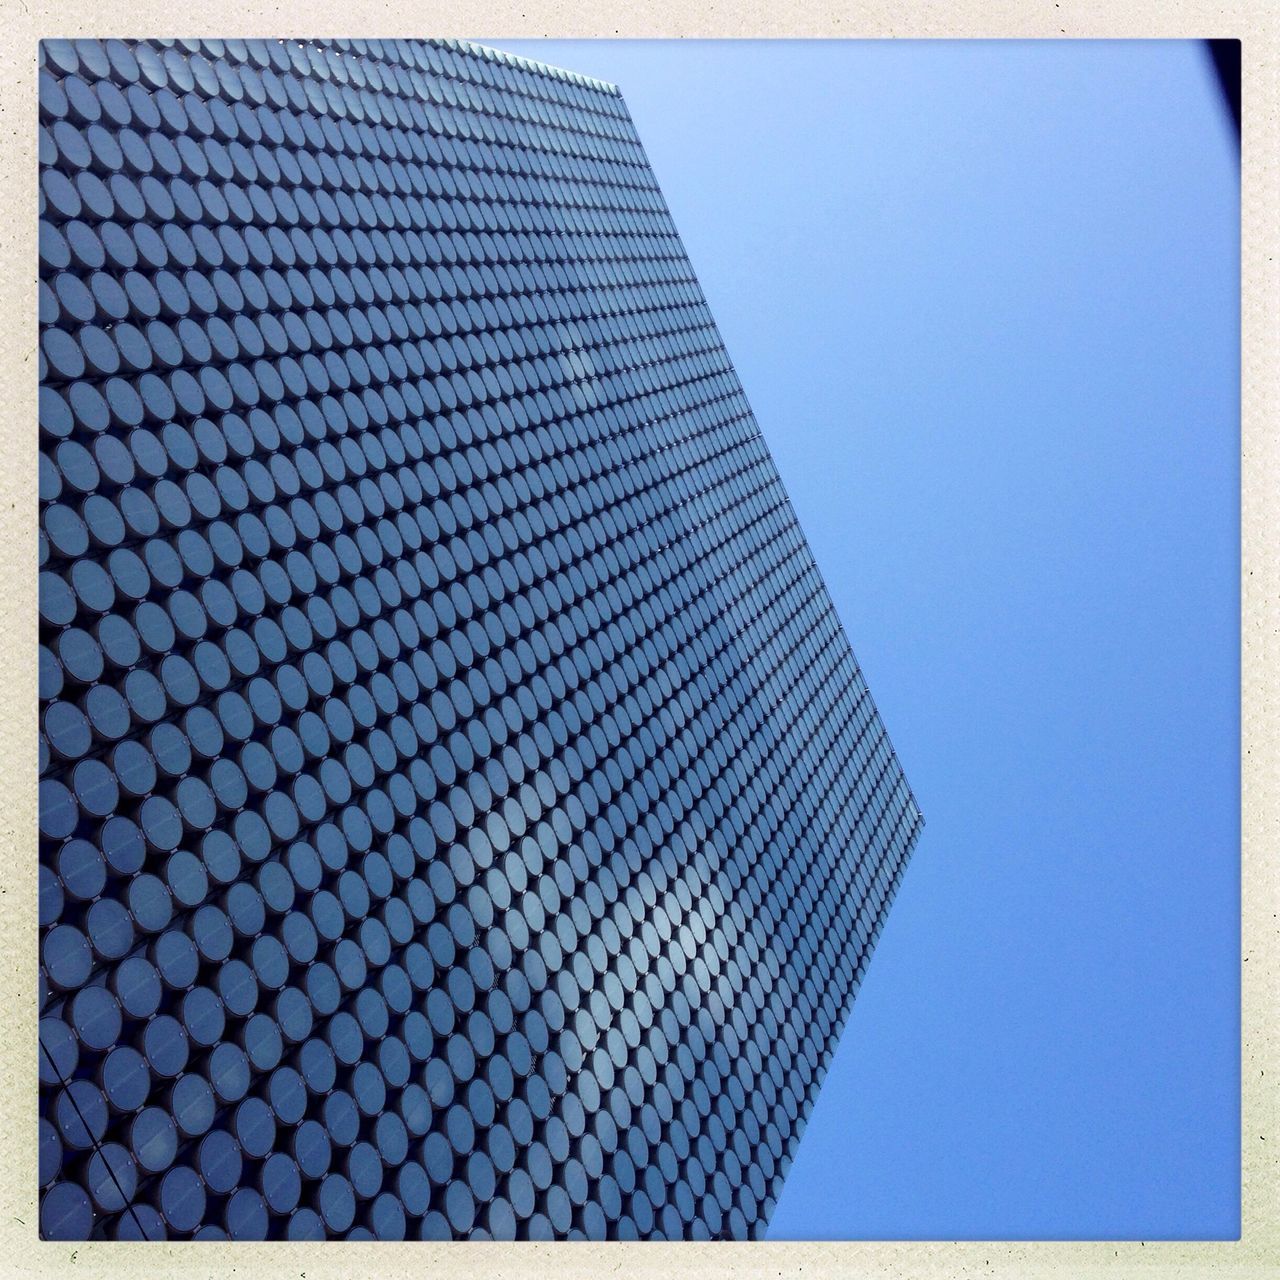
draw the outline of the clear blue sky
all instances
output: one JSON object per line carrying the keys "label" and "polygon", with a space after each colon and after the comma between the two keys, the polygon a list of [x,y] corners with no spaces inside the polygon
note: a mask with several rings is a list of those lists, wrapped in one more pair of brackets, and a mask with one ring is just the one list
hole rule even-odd
{"label": "clear blue sky", "polygon": [[1239,1231],[1238,185],[1229,131],[1201,48],[1177,43],[513,42],[490,43],[621,84],[700,280],[928,821],[776,1211],[772,1238],[1234,1238]]}

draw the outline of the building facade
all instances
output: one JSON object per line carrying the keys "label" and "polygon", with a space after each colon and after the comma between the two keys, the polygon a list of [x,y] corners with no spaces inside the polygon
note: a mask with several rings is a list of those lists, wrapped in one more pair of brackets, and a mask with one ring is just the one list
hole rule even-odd
{"label": "building facade", "polygon": [[698,285],[619,91],[610,85],[456,42],[46,42],[40,49],[40,1162],[42,1234],[56,1238],[759,1238],[764,1230],[922,820]]}

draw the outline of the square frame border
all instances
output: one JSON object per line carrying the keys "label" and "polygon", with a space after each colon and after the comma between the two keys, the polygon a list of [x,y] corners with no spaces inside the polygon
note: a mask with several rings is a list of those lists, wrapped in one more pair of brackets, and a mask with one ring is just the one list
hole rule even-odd
{"label": "square frame border", "polygon": [[1221,1242],[843,1242],[516,1244],[151,1244],[42,1242],[37,1233],[35,996],[37,775],[36,596],[32,533],[36,526],[35,376],[36,43],[41,37],[156,33],[174,27],[175,10],[152,2],[19,0],[10,10],[0,59],[0,154],[8,179],[0,193],[0,312],[10,320],[0,371],[0,429],[11,463],[0,475],[0,574],[9,602],[0,619],[0,739],[12,746],[0,782],[0,1007],[10,1011],[15,1033],[0,1039],[0,1089],[6,1120],[0,1131],[0,1251],[10,1275],[218,1277],[243,1269],[262,1277],[414,1276],[549,1276],[567,1280],[624,1270],[635,1280],[666,1280],[672,1271],[701,1276],[1067,1276],[1100,1274],[1147,1277],[1280,1275],[1280,1130],[1275,1082],[1280,1002],[1280,573],[1280,432],[1275,431],[1280,374],[1280,16],[1261,0],[1186,0],[1170,11],[1149,0],[1119,8],[1096,0],[1019,7],[1015,0],[917,0],[905,6],[793,0],[786,10],[754,0],[731,0],[708,14],[687,10],[676,0],[645,0],[615,17],[582,0],[497,0],[475,9],[451,0],[426,10],[403,0],[315,0],[305,9],[203,0],[195,30],[182,14],[183,35],[355,35],[480,36],[488,43],[552,35],[561,38],[1241,38],[1243,45],[1241,208],[1241,900],[1241,1239]]}

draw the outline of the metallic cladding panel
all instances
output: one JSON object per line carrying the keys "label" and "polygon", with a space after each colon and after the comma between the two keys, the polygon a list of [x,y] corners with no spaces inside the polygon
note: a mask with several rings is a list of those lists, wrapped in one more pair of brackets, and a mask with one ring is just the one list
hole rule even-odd
{"label": "metallic cladding panel", "polygon": [[602,83],[454,42],[46,41],[40,48],[40,767],[41,1231],[56,1238],[760,1237],[922,821],[724,349],[618,90]]}

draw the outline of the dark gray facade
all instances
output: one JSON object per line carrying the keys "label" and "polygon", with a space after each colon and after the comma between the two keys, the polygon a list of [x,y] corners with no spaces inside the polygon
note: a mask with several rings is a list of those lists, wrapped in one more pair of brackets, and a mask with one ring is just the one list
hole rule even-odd
{"label": "dark gray facade", "polygon": [[49,42],[40,47],[41,1227],[57,1238],[755,1238],[762,1234],[922,821],[616,88],[474,47],[420,42]]}

